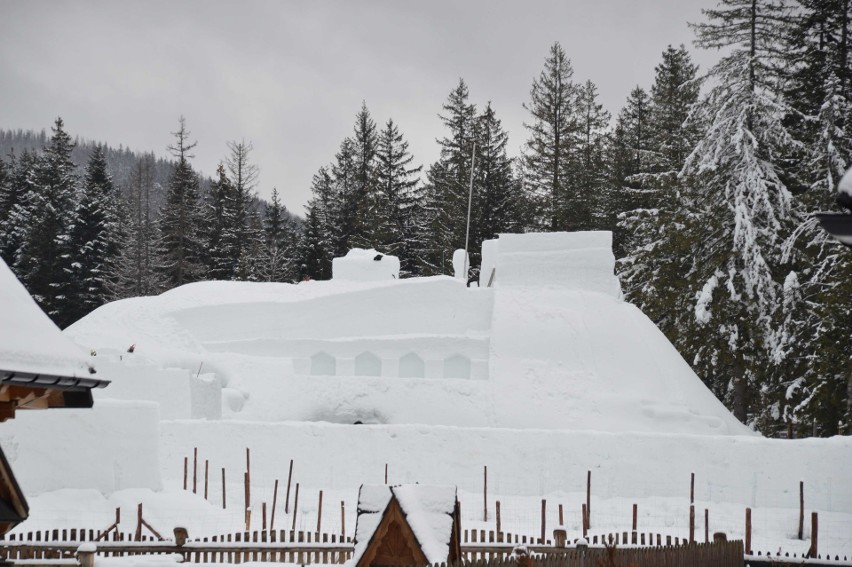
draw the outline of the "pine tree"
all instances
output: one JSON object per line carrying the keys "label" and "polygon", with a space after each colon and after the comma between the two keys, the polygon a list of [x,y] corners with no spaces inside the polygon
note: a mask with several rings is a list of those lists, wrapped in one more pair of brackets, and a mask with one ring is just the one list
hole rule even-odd
{"label": "pine tree", "polygon": [[335,248],[333,228],[335,204],[335,181],[326,168],[321,168],[313,178],[311,190],[313,195],[306,208],[306,217],[303,237],[299,245],[300,271],[300,277],[319,280],[326,280],[332,277],[332,263]]}
{"label": "pine tree", "polygon": [[408,152],[408,143],[400,132],[393,120],[389,120],[378,135],[376,146],[373,189],[366,197],[362,210],[359,246],[378,249],[384,253],[398,256],[401,264],[400,270],[402,275],[410,274],[416,268],[413,249],[415,238],[411,216],[418,181],[417,176],[422,167],[410,167],[414,157]]}
{"label": "pine tree", "polygon": [[577,115],[578,137],[576,162],[579,167],[574,177],[575,181],[574,189],[568,201],[568,212],[570,223],[574,230],[591,230],[612,229],[613,223],[608,219],[607,194],[607,169],[605,163],[606,137],[611,115],[597,101],[597,87],[590,80],[577,88],[576,111]]}
{"label": "pine tree", "polygon": [[122,237],[118,214],[115,189],[107,169],[104,146],[97,145],[92,153],[87,166],[75,214],[75,223],[71,229],[68,245],[72,262],[69,270],[70,286],[73,302],[69,302],[67,314],[71,321],[78,320],[107,301],[110,278],[114,272]]}
{"label": "pine tree", "polygon": [[326,196],[326,189],[323,184],[323,203],[322,222],[328,232],[322,237],[331,243],[333,257],[340,257],[345,255],[350,248],[350,240],[354,231],[355,215],[358,205],[357,162],[357,150],[356,145],[352,138],[347,137],[341,143],[340,148],[335,157],[335,162],[331,169],[331,177],[333,181],[333,186]]}
{"label": "pine tree", "polygon": [[188,142],[190,134],[185,125],[185,119],[180,117],[178,131],[173,133],[176,143],[168,148],[177,160],[174,170],[169,180],[165,205],[161,213],[159,222],[162,238],[164,269],[170,285],[177,286],[199,280],[203,275],[203,238],[202,231],[203,215],[199,200],[199,181],[188,160],[195,156],[189,153],[197,144]]}
{"label": "pine tree", "polygon": [[236,265],[238,257],[234,253],[234,229],[235,223],[233,217],[236,197],[234,189],[227,175],[224,165],[220,163],[217,169],[217,177],[211,185],[211,189],[206,206],[205,219],[205,228],[207,277],[216,280],[230,280],[236,271]]}
{"label": "pine tree", "polygon": [[0,227],[0,255],[10,267],[14,267],[17,254],[26,235],[30,222],[30,208],[37,192],[36,183],[36,166],[38,162],[37,156],[34,152],[24,151],[18,159],[11,159],[8,168],[8,177],[3,197],[3,206],[5,210]]}
{"label": "pine tree", "polygon": [[428,242],[421,254],[422,270],[427,274],[450,274],[453,251],[465,247],[466,221],[472,158],[477,132],[476,107],[468,102],[469,90],[462,78],[443,106],[444,115],[439,115],[448,131],[448,135],[438,141],[441,148],[440,159],[429,167],[425,195],[424,212],[430,224]]}
{"label": "pine tree", "polygon": [[754,394],[765,384],[767,367],[779,362],[782,355],[776,330],[783,285],[776,274],[789,274],[781,253],[781,243],[791,224],[791,195],[779,176],[776,163],[793,143],[782,122],[786,109],[778,95],[779,83],[776,39],[788,13],[782,4],[769,0],[722,0],[718,9],[704,11],[708,21],[695,26],[699,48],[729,48],[729,53],[710,72],[715,82],[700,106],[699,124],[707,124],[706,131],[687,159],[682,172],[688,192],[685,213],[668,230],[688,234],[692,247],[692,266],[682,279],[684,296],[692,298],[689,311],[680,313],[678,344],[707,384],[724,398],[736,416],[744,423],[754,417]]}
{"label": "pine tree", "polygon": [[154,171],[155,161],[153,154],[146,154],[136,161],[129,185],[129,193],[119,209],[118,218],[126,226],[119,256],[112,275],[109,280],[109,291],[112,299],[155,295],[168,288],[164,273],[163,261],[159,255],[162,246],[151,193],[155,191]]}
{"label": "pine tree", "polygon": [[223,279],[251,279],[252,266],[257,252],[259,220],[252,217],[251,203],[258,176],[258,168],[250,162],[249,155],[253,148],[252,144],[243,142],[229,142],[228,146],[231,152],[227,160],[227,167],[229,178],[230,197],[225,200],[226,212],[222,235],[223,246],[226,256],[230,259],[231,267]]}
{"label": "pine tree", "polygon": [[476,147],[476,161],[474,165],[474,192],[469,249],[471,266],[478,268],[481,262],[481,248],[483,240],[496,238],[499,233],[521,232],[524,226],[523,209],[524,204],[520,185],[514,178],[511,159],[507,155],[508,136],[489,101],[478,120]]}
{"label": "pine tree", "polygon": [[258,278],[263,281],[288,282],[294,282],[297,276],[296,261],[297,230],[290,221],[286,207],[281,203],[277,189],[273,188],[270,202],[265,211],[263,222],[264,245],[261,257],[258,263]]}
{"label": "pine tree", "polygon": [[364,246],[370,239],[370,232],[374,229],[370,224],[376,206],[388,206],[382,203],[384,197],[377,193],[375,172],[376,164],[376,154],[378,141],[376,125],[363,101],[362,106],[357,115],[352,139],[354,154],[354,169],[352,173],[352,187],[350,191],[341,194],[341,220],[342,237],[347,249],[358,246]]}
{"label": "pine tree", "polygon": [[13,221],[24,229],[16,254],[14,266],[15,273],[39,305],[61,328],[73,322],[69,307],[74,298],[67,296],[70,290],[68,273],[73,262],[68,245],[71,230],[76,220],[74,216],[78,176],[70,155],[74,144],[66,132],[61,118],[57,118],[52,129],[53,134],[42,155],[38,158],[33,171],[27,172],[29,191],[23,198],[23,206],[16,206]]}
{"label": "pine tree", "polygon": [[526,174],[525,183],[534,196],[537,211],[535,221],[538,226],[550,230],[573,230],[568,217],[570,200],[573,192],[573,174],[577,169],[574,162],[577,148],[578,124],[575,108],[578,87],[573,82],[573,69],[570,61],[557,41],[551,48],[543,70],[532,85],[529,104],[524,106],[532,116],[532,122],[525,125],[530,134],[525,154],[526,164]]}

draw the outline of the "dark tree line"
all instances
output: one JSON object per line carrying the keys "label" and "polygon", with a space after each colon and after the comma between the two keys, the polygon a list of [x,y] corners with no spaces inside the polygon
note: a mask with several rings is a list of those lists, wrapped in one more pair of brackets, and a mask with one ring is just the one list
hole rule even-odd
{"label": "dark tree line", "polygon": [[[820,232],[812,213],[834,209],[834,185],[852,162],[852,80],[849,50],[850,0],[723,0],[694,26],[697,45],[726,53],[713,68],[700,72],[684,46],[666,47],[648,85],[635,87],[614,119],[600,103],[594,82],[575,79],[571,60],[558,43],[553,44],[530,88],[526,137],[519,157],[508,156],[508,136],[492,103],[473,103],[465,80],[458,80],[437,114],[444,127],[438,160],[424,167],[416,162],[399,124],[390,118],[377,124],[364,102],[336,155],[313,176],[304,222],[293,218],[273,190],[270,204],[255,199],[257,169],[250,160],[251,143],[231,143],[214,179],[203,180],[191,166],[193,142],[181,119],[168,163],[145,156],[123,166],[118,190],[110,179],[110,149],[91,146],[83,171],[73,165],[74,145],[59,119],[51,136],[30,136],[24,150],[0,160],[0,252],[46,311],[63,326],[110,299],[158,293],[176,285],[206,279],[289,282],[331,278],[332,259],[354,247],[371,248],[400,257],[401,277],[449,274],[454,250],[469,246],[472,276],[479,270],[481,243],[503,232],[611,230],[624,294],[659,326],[713,392],[743,421],[770,435],[829,435],[849,431],[852,420],[852,254]],[[469,193],[473,197],[469,231],[466,223]],[[0,132],[0,143],[8,150],[10,134]]]}

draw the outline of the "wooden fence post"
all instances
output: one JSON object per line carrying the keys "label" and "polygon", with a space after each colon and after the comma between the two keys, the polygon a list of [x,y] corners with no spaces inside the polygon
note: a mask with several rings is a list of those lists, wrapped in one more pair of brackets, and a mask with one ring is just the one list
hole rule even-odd
{"label": "wooden fence post", "polygon": [[752,554],[751,543],[752,529],[751,508],[746,508],[745,517],[745,554]]}
{"label": "wooden fence post", "polygon": [[634,503],[632,507],[632,531],[635,532],[637,531],[638,521],[638,504]]}
{"label": "wooden fence post", "polygon": [[561,503],[558,506],[558,511],[559,525],[560,527],[564,525],[563,506]]}
{"label": "wooden fence post", "polygon": [[487,498],[487,465],[483,467],[483,477],[484,481],[483,486],[483,521],[486,522],[488,521]]}
{"label": "wooden fence post", "polygon": [[496,522],[496,530],[498,534],[502,533],[501,516],[501,504],[498,499],[495,504]]}
{"label": "wooden fence post", "polygon": [[691,473],[690,486],[690,504],[694,504],[694,489],[695,473],[693,472]]}
{"label": "wooden fence post", "polygon": [[244,476],[244,494],[245,530],[250,532],[251,519],[250,494],[249,473],[245,471]]}
{"label": "wooden fence post", "polygon": [[197,447],[194,448],[193,467],[193,494],[197,494],[197,463],[198,451]]}
{"label": "wooden fence post", "polygon": [[800,499],[799,497],[800,504],[798,534],[798,539],[801,540],[803,539],[804,508],[804,500],[803,485],[803,481],[800,481],[799,485]]}
{"label": "wooden fence post", "polygon": [[695,543],[695,509],[694,504],[690,504],[689,515],[689,543],[691,544]]}
{"label": "wooden fence post", "polygon": [[293,460],[291,459],[290,461],[288,477],[286,494],[285,505],[285,513],[289,513],[290,490],[293,470]]}
{"label": "wooden fence post", "polygon": [[188,488],[188,457],[184,457],[184,466],[183,485],[183,489],[186,491]]}
{"label": "wooden fence post", "polygon": [[591,512],[590,501],[591,475],[591,472],[589,469],[587,472],[587,483],[586,500],[585,515],[584,513],[585,521],[585,525],[586,529],[590,529],[590,516]]}
{"label": "wooden fence post", "polygon": [[384,472],[384,484],[387,485],[388,483],[388,465],[389,464],[385,463]]}
{"label": "wooden fence post", "polygon": [[817,512],[812,512],[811,519],[812,524],[811,531],[811,544],[810,549],[808,553],[811,558],[814,558],[818,556],[818,516]]}
{"label": "wooden fence post", "polygon": [[316,531],[318,534],[321,530],[322,509],[323,495],[323,491],[320,489],[319,494],[318,510],[317,523],[317,527]]}
{"label": "wooden fence post", "polygon": [[221,470],[222,482],[222,508],[226,510],[226,474],[225,469],[223,466]]}
{"label": "wooden fence post", "polygon": [[262,502],[262,530],[266,532],[267,526],[267,509],[266,502]]}
{"label": "wooden fence post", "polygon": [[142,503],[139,503],[137,509],[137,525],[135,533],[135,541],[140,541],[142,532],[143,512],[143,507]]}
{"label": "wooden fence post", "polygon": [[583,503],[582,508],[582,528],[583,538],[586,538],[588,529],[589,529],[588,523],[587,512],[587,505]]}
{"label": "wooden fence post", "polygon": [[541,545],[546,545],[546,499],[542,499],[541,504]]}
{"label": "wooden fence post", "polygon": [[705,508],[704,515],[705,538],[705,543],[709,543],[709,509]]}
{"label": "wooden fence post", "polygon": [[205,465],[204,488],[204,497],[206,501],[208,498],[208,494],[209,472],[209,460],[205,458]]}
{"label": "wooden fence post", "polygon": [[291,530],[295,530],[298,507],[299,483],[296,483],[294,501],[294,505],[292,521],[292,526]]}
{"label": "wooden fence post", "polygon": [[341,500],[341,542],[345,542],[345,533],[346,535],[345,526],[345,504],[343,500]]}
{"label": "wooden fence post", "polygon": [[274,524],[276,509],[277,501],[278,483],[279,483],[278,479],[275,479],[274,486],[273,500],[272,507],[270,525],[270,529],[274,531]]}

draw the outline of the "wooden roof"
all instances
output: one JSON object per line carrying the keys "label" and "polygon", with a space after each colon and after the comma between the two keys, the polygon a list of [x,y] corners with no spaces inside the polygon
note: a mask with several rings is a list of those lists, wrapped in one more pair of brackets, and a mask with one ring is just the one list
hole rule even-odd
{"label": "wooden roof", "polygon": [[353,562],[356,567],[387,566],[411,566],[453,561],[460,559],[460,516],[455,487],[427,487],[419,485],[393,486],[362,486],[360,490]]}

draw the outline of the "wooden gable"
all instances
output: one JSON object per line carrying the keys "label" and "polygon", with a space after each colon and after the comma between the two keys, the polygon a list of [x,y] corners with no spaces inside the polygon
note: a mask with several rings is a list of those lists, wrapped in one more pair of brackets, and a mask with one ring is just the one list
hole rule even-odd
{"label": "wooden gable", "polygon": [[395,567],[403,567],[417,565],[427,565],[428,561],[411,527],[406,519],[396,498],[392,497],[383,514],[381,520],[356,567],[384,566]]}

